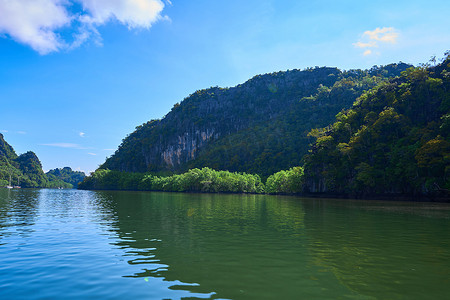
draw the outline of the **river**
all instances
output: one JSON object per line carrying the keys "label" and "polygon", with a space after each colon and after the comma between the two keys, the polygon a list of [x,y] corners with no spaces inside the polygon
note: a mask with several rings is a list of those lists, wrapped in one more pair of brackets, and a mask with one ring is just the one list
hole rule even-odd
{"label": "river", "polygon": [[0,299],[292,299],[450,299],[450,205],[439,203],[395,202],[305,198],[258,195],[199,194],[31,189],[14,190],[0,189]]}

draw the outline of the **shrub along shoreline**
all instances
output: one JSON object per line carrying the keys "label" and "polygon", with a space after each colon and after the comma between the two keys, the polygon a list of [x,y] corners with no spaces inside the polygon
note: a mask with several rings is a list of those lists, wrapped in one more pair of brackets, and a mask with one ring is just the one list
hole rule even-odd
{"label": "shrub along shoreline", "polygon": [[122,190],[145,191],[188,192],[222,193],[287,194],[297,194],[302,192],[303,184],[303,168],[299,167],[295,167],[285,171],[281,171],[269,176],[265,185],[262,181],[259,175],[250,174],[225,171],[217,171],[207,167],[200,169],[193,169],[181,174],[176,174],[169,176],[158,176],[146,173],[135,173],[115,171],[104,169],[98,169],[94,173],[87,177],[79,184],[78,188],[86,190]]}
{"label": "shrub along shoreline", "polygon": [[123,172],[104,169],[99,169],[79,183],[78,189],[85,190],[108,190],[141,191],[178,192],[203,193],[236,193],[259,194],[296,195],[325,198],[348,198],[374,200],[422,201],[443,202],[449,202],[448,196],[443,194],[409,194],[389,193],[371,194],[355,193],[351,194],[337,193],[317,193],[305,192],[305,182],[304,169],[300,167],[294,167],[288,170],[282,170],[268,177],[264,184],[259,175],[225,171],[219,171],[206,167],[201,169],[196,168],[183,173],[164,176],[147,173]]}

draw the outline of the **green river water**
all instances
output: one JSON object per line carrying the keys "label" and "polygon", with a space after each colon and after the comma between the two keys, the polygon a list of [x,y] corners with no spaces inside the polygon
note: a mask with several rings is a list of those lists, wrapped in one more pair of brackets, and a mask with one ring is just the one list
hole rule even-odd
{"label": "green river water", "polygon": [[0,299],[450,299],[450,205],[440,203],[394,202],[328,199],[313,199],[281,196],[124,192],[33,189],[14,190],[0,189]]}

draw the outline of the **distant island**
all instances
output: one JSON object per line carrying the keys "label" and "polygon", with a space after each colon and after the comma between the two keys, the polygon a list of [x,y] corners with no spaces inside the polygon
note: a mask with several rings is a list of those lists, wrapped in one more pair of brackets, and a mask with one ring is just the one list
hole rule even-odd
{"label": "distant island", "polygon": [[86,176],[84,172],[80,171],[74,171],[69,167],[66,167],[62,168],[58,168],[50,170],[49,171],[45,173],[47,177],[51,181],[56,181],[60,180],[71,185],[72,185],[73,188],[77,188],[79,183],[83,181]]}
{"label": "distant island", "polygon": [[85,176],[84,172],[74,171],[69,167],[51,170],[45,174],[39,159],[34,152],[30,151],[20,155],[17,155],[13,147],[6,142],[3,135],[0,133],[0,187],[5,187],[42,188],[72,188],[77,187],[79,182],[83,181]]}

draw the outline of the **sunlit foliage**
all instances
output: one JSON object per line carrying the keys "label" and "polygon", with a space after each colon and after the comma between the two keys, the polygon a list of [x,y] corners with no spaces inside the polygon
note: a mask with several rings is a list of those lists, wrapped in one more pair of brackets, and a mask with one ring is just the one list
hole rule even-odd
{"label": "sunlit foliage", "polygon": [[307,190],[314,192],[340,193],[357,195],[378,194],[424,194],[439,195],[448,194],[450,189],[450,129],[449,125],[450,105],[450,60],[448,55],[441,64],[433,67],[426,65],[405,70],[400,77],[381,84],[360,96],[351,109],[337,115],[336,121],[333,125],[321,130],[314,130],[309,134],[315,137],[316,141],[306,158],[305,173]]}

